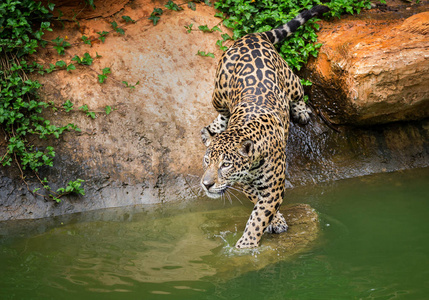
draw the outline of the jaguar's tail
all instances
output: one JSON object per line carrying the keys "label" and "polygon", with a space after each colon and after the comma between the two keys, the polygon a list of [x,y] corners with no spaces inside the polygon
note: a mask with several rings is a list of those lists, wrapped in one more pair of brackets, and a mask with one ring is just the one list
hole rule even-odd
{"label": "jaguar's tail", "polygon": [[278,43],[282,41],[289,36],[310,19],[316,16],[320,16],[324,13],[330,11],[329,7],[322,5],[317,5],[310,9],[311,10],[306,10],[302,12],[297,16],[293,19],[287,23],[281,26],[270,31],[264,32],[265,36],[274,44]]}

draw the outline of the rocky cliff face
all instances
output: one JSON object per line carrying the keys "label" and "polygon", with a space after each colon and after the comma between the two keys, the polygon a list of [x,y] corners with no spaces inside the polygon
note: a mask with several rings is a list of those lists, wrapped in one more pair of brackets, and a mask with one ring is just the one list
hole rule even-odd
{"label": "rocky cliff face", "polygon": [[[62,110],[49,113],[53,122],[60,125],[73,122],[82,129],[82,134],[68,133],[60,140],[55,140],[57,154],[53,168],[41,170],[43,175],[59,186],[72,179],[81,178],[85,180],[86,196],[66,196],[60,204],[33,197],[21,181],[16,170],[2,168],[0,180],[0,220],[44,217],[101,208],[173,201],[195,197],[198,192],[198,181],[202,171],[201,160],[205,150],[198,132],[216,116],[210,104],[215,69],[221,53],[215,45],[220,33],[187,32],[184,27],[192,23],[195,29],[200,25],[216,26],[219,22],[212,7],[197,5],[197,11],[165,12],[156,27],[147,19],[155,6],[150,0],[137,0],[132,2],[116,1],[114,6],[99,4],[95,13],[89,8],[82,10],[79,26],[73,21],[65,22],[65,28],[58,27],[47,39],[66,37],[73,46],[66,50],[66,57],[59,57],[52,47],[41,51],[34,59],[47,64],[62,59],[69,62],[74,55],[82,56],[87,51],[91,56],[102,55],[89,67],[81,67],[72,71],[57,71],[39,78],[44,85],[42,97],[60,107],[68,99],[77,107],[87,104],[90,110],[99,111],[94,121],[78,110],[68,113]],[[367,13],[361,19],[324,22],[319,40],[324,44],[320,57],[309,65],[307,74],[315,83],[309,91],[315,111],[312,121],[306,126],[292,125],[288,146],[289,172],[289,185],[293,186],[374,173],[429,165],[428,78],[428,51],[427,14],[418,14],[424,5],[412,8],[406,16],[382,21]],[[111,31],[103,44],[99,41],[97,32],[112,30],[110,23],[115,20],[124,26],[125,36]],[[106,67],[110,67],[111,72],[103,84],[98,83],[97,75]],[[63,2],[64,17],[71,20],[73,15],[69,1]],[[199,50],[215,53],[216,59],[195,55]],[[126,25],[120,22],[124,14],[138,21]],[[83,34],[96,41],[90,46],[80,41]],[[109,116],[102,112],[107,104],[115,110]],[[134,89],[125,87],[123,81],[133,84],[140,82]],[[30,190],[36,186],[29,175]]]}
{"label": "rocky cliff face", "polygon": [[307,72],[311,80],[315,83],[312,90],[314,105],[323,107],[332,122],[339,124],[369,125],[411,120],[418,120],[429,116],[429,71],[429,12],[421,12],[406,18],[396,14],[389,13],[386,21],[386,13],[376,11],[366,13],[371,18],[353,19],[347,19],[325,23],[323,29],[319,33],[319,41],[324,45],[317,59],[311,62],[308,67]]}

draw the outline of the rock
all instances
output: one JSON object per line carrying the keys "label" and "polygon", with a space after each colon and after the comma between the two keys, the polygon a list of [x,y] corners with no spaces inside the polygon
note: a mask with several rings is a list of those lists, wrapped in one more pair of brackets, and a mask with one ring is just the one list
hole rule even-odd
{"label": "rock", "polygon": [[310,78],[314,83],[312,90],[312,100],[314,104],[322,109],[333,123],[340,124],[367,125],[409,120],[418,120],[429,116],[429,35],[428,31],[429,23],[429,12],[423,12],[405,19],[396,19],[390,20],[371,18],[363,19],[345,19],[324,24],[318,35],[318,41],[323,43],[319,56],[308,65],[308,73]]}

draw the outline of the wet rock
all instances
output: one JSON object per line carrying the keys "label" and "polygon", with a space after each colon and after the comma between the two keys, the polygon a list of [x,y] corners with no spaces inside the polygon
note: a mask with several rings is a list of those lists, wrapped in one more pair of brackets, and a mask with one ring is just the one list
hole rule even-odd
{"label": "wet rock", "polygon": [[323,43],[319,56],[308,65],[308,76],[314,83],[312,90],[312,100],[314,104],[322,109],[333,123],[340,124],[367,125],[409,120],[418,120],[429,116],[429,54],[429,12],[422,12],[406,19],[400,18],[394,13],[387,21],[385,14],[382,19],[373,14],[373,18],[347,19],[323,24],[323,28],[319,33],[318,41]]}

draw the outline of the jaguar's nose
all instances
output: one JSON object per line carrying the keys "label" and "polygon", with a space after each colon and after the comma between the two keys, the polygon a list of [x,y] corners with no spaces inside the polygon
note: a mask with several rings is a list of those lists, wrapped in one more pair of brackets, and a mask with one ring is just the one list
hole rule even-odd
{"label": "jaguar's nose", "polygon": [[203,181],[202,183],[207,190],[209,190],[214,184],[214,182]]}

